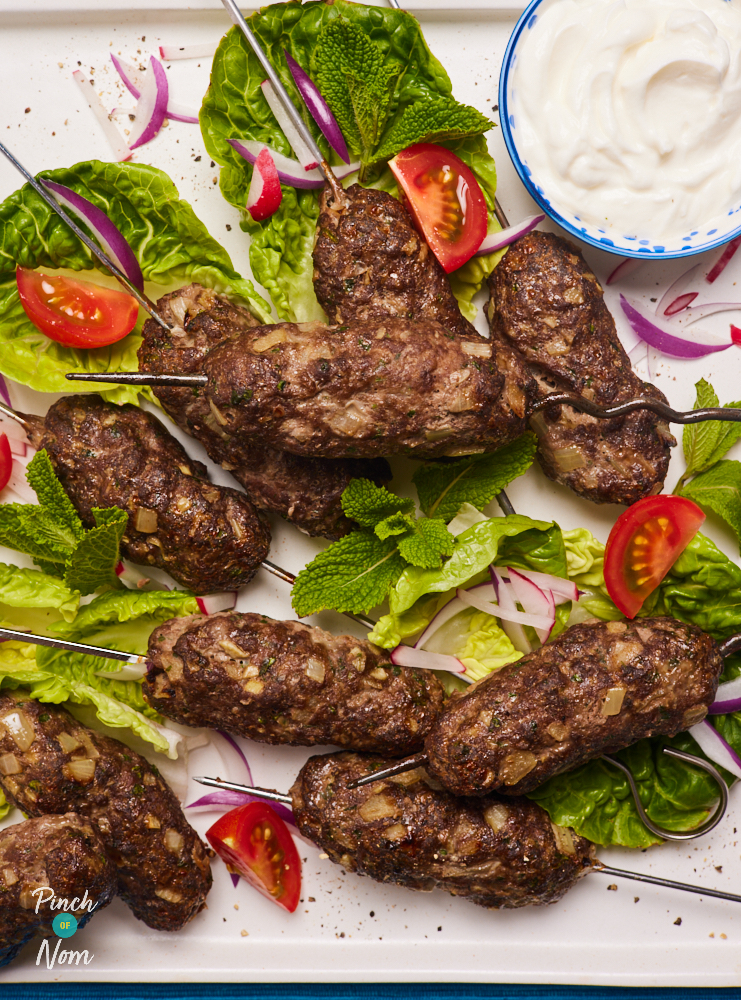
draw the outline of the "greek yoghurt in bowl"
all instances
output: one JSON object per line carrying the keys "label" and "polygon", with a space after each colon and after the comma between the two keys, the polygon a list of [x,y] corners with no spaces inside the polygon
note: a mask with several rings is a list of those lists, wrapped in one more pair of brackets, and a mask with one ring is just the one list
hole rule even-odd
{"label": "greek yoghurt in bowl", "polygon": [[500,84],[500,110],[505,140],[519,174],[535,199],[558,223],[585,241],[628,256],[660,255],[670,257],[700,252],[730,240],[741,231],[741,0],[534,0],[518,23],[506,51]]}

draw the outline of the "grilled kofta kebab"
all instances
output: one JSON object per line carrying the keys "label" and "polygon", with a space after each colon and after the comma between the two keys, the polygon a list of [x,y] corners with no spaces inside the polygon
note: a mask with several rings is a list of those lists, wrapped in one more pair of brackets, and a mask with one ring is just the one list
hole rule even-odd
{"label": "grilled kofta kebab", "polygon": [[29,817],[74,812],[88,820],[102,840],[105,850],[117,866],[118,892],[137,918],[156,930],[179,930],[203,908],[211,883],[209,851],[186,820],[176,797],[150,762],[120,742],[85,727],[63,709],[35,701],[18,691],[0,693],[0,786],[8,799]]}
{"label": "grilled kofta kebab", "polygon": [[237,588],[249,582],[268,553],[271,532],[265,518],[242,492],[210,483],[205,466],[190,459],[180,444],[153,415],[133,405],[116,406],[91,393],[62,398],[51,406],[45,418],[19,414],[34,447],[47,450],[58,477],[85,526],[95,526],[93,509],[118,506],[130,515],[121,546],[122,554],[133,562],[165,569],[177,582],[200,595]]}
{"label": "grilled kofta kebab", "polygon": [[296,621],[277,622],[259,614],[222,612],[209,616],[196,615],[168,620],[154,630],[149,640],[148,671],[141,690],[148,703],[166,717],[190,726],[216,728],[264,743],[312,746],[329,744],[399,757],[421,747],[443,705],[444,690],[432,671],[394,667],[384,650],[350,636],[336,636]]}
{"label": "grilled kofta kebab", "polygon": [[[179,427],[200,441],[210,458],[232,474],[243,487],[257,507],[281,515],[305,533],[335,539],[347,533],[353,525],[341,508],[341,495],[352,478],[368,478],[380,486],[390,481],[392,472],[382,458],[371,460],[350,459],[335,460],[297,456],[268,447],[257,438],[247,441],[226,431],[218,416],[201,395],[188,388],[157,387],[153,390],[164,409]],[[151,319],[144,324],[142,344],[139,351],[140,370],[183,374],[199,370],[202,359],[212,348],[259,324],[248,310],[201,286],[193,284],[162,297],[157,304],[159,314],[174,325],[168,331]]]}
{"label": "grilled kofta kebab", "polygon": [[479,337],[474,328],[462,315],[445,272],[416,228],[406,206],[385,191],[352,185],[338,198],[335,191],[327,185],[322,192],[313,256],[315,293],[331,324],[380,320],[386,317],[435,320],[452,332],[465,337]]}
{"label": "grilled kofta kebab", "polygon": [[73,914],[81,928],[116,895],[117,883],[116,866],[106,854],[100,837],[89,821],[73,813],[32,818],[5,828],[0,834],[0,967],[7,965],[35,935],[50,937],[55,914],[50,904],[59,899],[70,902],[66,912]]}
{"label": "grilled kofta kebab", "polygon": [[[617,335],[614,321],[605,305],[601,287],[576,246],[553,234],[535,231],[513,242],[489,279],[491,298],[487,308],[492,344],[505,344],[514,350],[536,383],[539,398],[558,391],[572,392],[604,406],[640,396],[666,401],[659,389],[638,379]],[[667,424],[648,409],[603,421],[566,407],[554,407],[534,417],[531,423],[539,438],[538,459],[546,475],[592,501],[630,504],[661,489],[667,472],[670,448],[676,443]]]}
{"label": "grilled kofta kebab", "polygon": [[365,787],[351,788],[355,782],[386,766],[381,757],[343,752],[309,758],[285,800],[292,806],[297,829],[344,869],[384,882],[424,891],[438,888],[488,908],[514,908],[555,902],[595,865],[593,844],[568,829],[554,825],[543,808],[524,798],[503,799],[495,795],[474,799],[457,798],[445,791],[422,769]]}
{"label": "grilled kofta kebab", "polygon": [[485,677],[458,698],[451,698],[426,737],[424,752],[399,765],[399,770],[423,764],[432,776],[454,795],[475,796],[496,792],[509,795],[526,794],[550,778],[604,754],[614,752],[652,735],[674,736],[701,721],[712,704],[723,667],[723,651],[713,639],[697,627],[668,617],[574,624],[541,648]]}

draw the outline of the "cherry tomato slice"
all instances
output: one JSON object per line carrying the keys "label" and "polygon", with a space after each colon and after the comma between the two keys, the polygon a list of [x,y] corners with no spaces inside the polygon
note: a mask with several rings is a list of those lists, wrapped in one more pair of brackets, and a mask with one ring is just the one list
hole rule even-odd
{"label": "cherry tomato slice", "polygon": [[389,163],[417,226],[445,271],[449,273],[465,264],[480,247],[487,232],[488,219],[485,199],[475,175],[457,156],[443,147],[427,143],[412,145],[398,154]]}
{"label": "cherry tomato slice", "polygon": [[8,438],[5,433],[0,433],[0,491],[6,487],[11,477],[12,471],[12,455]]}
{"label": "cherry tomato slice", "polygon": [[262,894],[290,912],[294,912],[298,904],[301,886],[301,865],[298,852],[287,826],[271,807],[263,802],[252,802],[236,808],[225,814],[207,831],[206,836],[212,847],[225,862],[248,880]]}
{"label": "cherry tomato slice", "polygon": [[59,276],[49,276],[19,267],[17,271],[17,285],[22,306],[29,318],[43,334],[65,346],[81,348],[93,348],[110,345],[122,339],[132,330],[137,320],[138,306],[136,299],[127,293],[75,279]]}
{"label": "cherry tomato slice", "polygon": [[612,529],[606,547],[604,563],[604,574],[608,593],[618,608],[629,618],[634,618],[649,594],[658,586],[704,522],[706,516],[695,503],[683,497],[671,495],[659,495],[645,498],[632,505],[618,519]]}

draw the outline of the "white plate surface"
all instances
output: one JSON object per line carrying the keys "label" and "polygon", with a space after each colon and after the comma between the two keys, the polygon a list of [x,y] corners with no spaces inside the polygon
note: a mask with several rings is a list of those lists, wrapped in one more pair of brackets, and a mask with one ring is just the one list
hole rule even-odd
{"label": "white plate surface", "polygon": [[[349,982],[358,981],[515,982],[664,986],[741,985],[741,906],[625,882],[609,892],[609,879],[592,874],[555,906],[492,913],[440,893],[420,894],[349,875],[302,843],[304,866],[303,901],[295,915],[287,915],[242,884],[236,891],[219,861],[207,910],[177,935],[151,932],[117,900],[72,941],[94,956],[87,967],[36,966],[38,944],[28,946],[19,960],[2,972],[2,981],[224,981]],[[70,77],[79,62],[111,107],[127,99],[108,61],[109,51],[143,59],[161,43],[183,45],[219,38],[229,24],[217,0],[124,2],[92,0],[0,0],[2,138],[33,172],[92,158],[110,159],[110,149]],[[496,103],[500,61],[516,15],[518,0],[472,0],[456,5],[435,0],[414,2],[431,48],[449,69],[457,98],[490,113]],[[137,159],[165,169],[244,274],[249,273],[246,237],[239,231],[237,213],[221,198],[197,127],[173,123],[152,143],[136,153]],[[667,845],[646,853],[606,849],[599,854],[609,864],[737,891],[741,882],[741,803],[733,793],[729,816],[717,831],[690,846]],[[564,528],[587,526],[604,540],[620,508],[593,506],[546,480],[535,468],[508,491],[519,513],[558,520]],[[734,350],[697,362],[656,362],[657,382],[676,407],[691,407],[697,378],[709,377],[723,400],[738,399],[741,356]],[[288,789],[308,751],[245,744],[257,785]],[[496,129],[490,140],[500,173],[499,198],[512,221],[532,212],[532,205],[517,179]],[[239,609],[293,618],[286,587],[264,573],[240,597]],[[209,59],[171,64],[171,93],[181,103],[198,104],[208,82]],[[321,545],[276,522],[271,559],[297,571]],[[644,269],[625,284],[634,296],[648,300],[679,273],[682,263]],[[16,406],[43,413],[52,398],[20,388],[12,390]],[[708,532],[729,555],[737,557],[735,541],[722,525],[709,519]],[[589,249],[586,255],[599,277],[606,278],[616,259]],[[4,161],[0,165],[0,198],[19,187],[18,176]],[[617,292],[608,289],[607,297],[628,350],[636,340],[616,310]],[[317,619],[336,633],[353,629],[341,616],[326,614]],[[192,774],[217,766],[209,749],[193,757]],[[680,449],[676,449],[667,483],[671,489],[682,470]],[[202,834],[217,816],[202,813],[192,821]],[[396,462],[397,482],[405,483],[404,462]],[[202,450],[191,441],[188,449],[202,459]],[[234,483],[218,469],[214,478]]]}

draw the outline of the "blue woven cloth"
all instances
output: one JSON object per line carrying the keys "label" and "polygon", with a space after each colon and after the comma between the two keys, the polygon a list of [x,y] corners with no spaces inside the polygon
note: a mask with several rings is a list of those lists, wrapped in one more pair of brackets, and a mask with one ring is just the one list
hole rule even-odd
{"label": "blue woven cloth", "polygon": [[336,985],[302,984],[175,984],[161,985],[139,984],[10,984],[0,985],[2,1000],[737,1000],[741,1000],[741,988],[722,988],[672,989],[508,985],[402,984],[398,986],[383,984]]}

